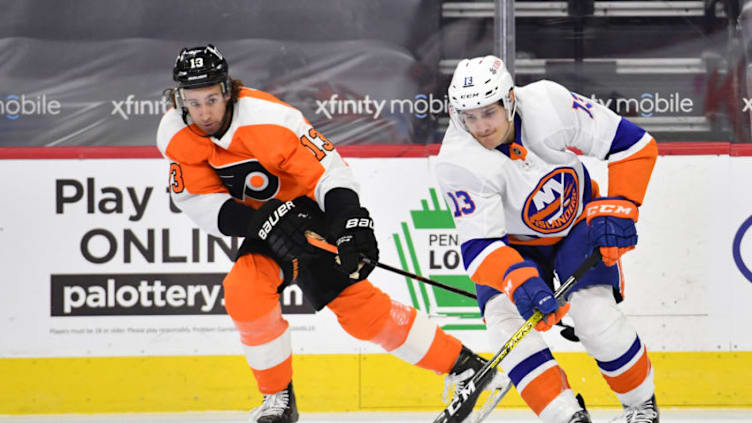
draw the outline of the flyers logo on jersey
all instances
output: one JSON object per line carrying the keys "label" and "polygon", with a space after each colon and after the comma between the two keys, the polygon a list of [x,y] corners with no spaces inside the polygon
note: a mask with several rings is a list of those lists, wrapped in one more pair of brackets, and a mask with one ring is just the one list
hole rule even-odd
{"label": "flyers logo on jersey", "polygon": [[579,182],[577,174],[573,168],[558,168],[543,177],[533,191],[526,200],[522,213],[522,219],[528,227],[537,232],[547,234],[559,232],[567,228],[575,220],[579,204]]}
{"label": "flyers logo on jersey", "polygon": [[224,185],[232,196],[243,201],[247,198],[259,201],[265,201],[273,197],[278,193],[280,186],[280,181],[278,177],[265,169],[257,160],[253,159],[247,161],[236,163],[222,167],[215,167],[214,169]]}

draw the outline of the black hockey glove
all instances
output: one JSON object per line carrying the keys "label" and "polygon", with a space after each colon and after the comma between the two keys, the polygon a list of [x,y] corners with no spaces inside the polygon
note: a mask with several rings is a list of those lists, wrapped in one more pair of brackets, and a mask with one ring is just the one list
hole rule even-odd
{"label": "black hockey glove", "polygon": [[341,214],[338,218],[333,221],[331,231],[338,249],[338,258],[337,269],[350,276],[350,278],[359,281],[364,279],[374,270],[374,265],[361,262],[361,255],[374,261],[378,261],[379,251],[373,229],[373,221],[365,208],[360,207]]}
{"label": "black hockey glove", "polygon": [[265,241],[277,258],[287,261],[297,258],[309,258],[318,252],[317,248],[308,243],[304,232],[311,227],[312,217],[305,211],[296,207],[292,201],[282,202],[277,199],[271,199],[259,208],[250,222],[251,235]]}

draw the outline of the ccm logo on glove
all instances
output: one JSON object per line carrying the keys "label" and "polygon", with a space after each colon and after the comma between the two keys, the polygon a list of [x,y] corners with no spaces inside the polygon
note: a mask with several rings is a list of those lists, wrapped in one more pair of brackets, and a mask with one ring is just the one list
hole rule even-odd
{"label": "ccm logo on glove", "polygon": [[261,240],[266,240],[269,234],[274,227],[280,220],[281,217],[283,216],[296,206],[291,201],[287,201],[287,202],[280,204],[267,218],[262,225],[258,232],[258,235]]}
{"label": "ccm logo on glove", "polygon": [[594,216],[611,216],[621,218],[627,218],[637,221],[638,210],[634,203],[627,200],[613,200],[609,203],[601,202],[595,200],[586,207],[587,218],[588,224]]}
{"label": "ccm logo on glove", "polygon": [[345,229],[359,228],[368,228],[373,229],[373,223],[372,219],[368,218],[351,218],[346,221],[345,225]]}

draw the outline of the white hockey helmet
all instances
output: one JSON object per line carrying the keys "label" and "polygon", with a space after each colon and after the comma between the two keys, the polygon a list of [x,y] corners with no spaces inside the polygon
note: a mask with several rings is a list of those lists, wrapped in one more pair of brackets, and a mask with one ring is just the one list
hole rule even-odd
{"label": "white hockey helmet", "polygon": [[[513,119],[516,104],[512,99],[512,91],[514,87],[514,82],[501,59],[492,55],[461,60],[455,70],[448,91],[450,103],[457,115],[462,111],[486,106],[502,100],[509,122]],[[465,127],[460,118],[460,124]],[[459,118],[459,116],[453,116],[453,118]]]}

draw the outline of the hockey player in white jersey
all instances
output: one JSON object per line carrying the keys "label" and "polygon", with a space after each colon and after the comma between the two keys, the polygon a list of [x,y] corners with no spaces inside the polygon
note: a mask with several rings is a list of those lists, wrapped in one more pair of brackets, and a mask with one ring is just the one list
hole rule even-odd
{"label": "hockey player in white jersey", "polygon": [[[620,421],[658,423],[659,416],[654,393],[653,371],[645,345],[618,306],[623,290],[619,257],[636,246],[637,237],[635,225],[657,155],[657,143],[648,133],[605,107],[546,79],[517,88],[500,58],[488,56],[459,61],[448,90],[451,119],[434,169],[442,191],[451,208],[460,237],[462,257],[467,272],[476,285],[479,306],[484,317],[492,347],[497,350],[538,308],[545,316],[535,329],[545,332],[568,312],[573,320],[576,334],[625,409]],[[569,386],[565,372],[560,368],[540,333],[532,331],[499,363],[530,408],[546,423],[590,422],[590,417]],[[552,292],[554,272],[564,281],[595,247],[600,249],[603,259],[572,288],[566,305],[559,308]],[[608,162],[608,186],[603,195],[574,150]]]}

